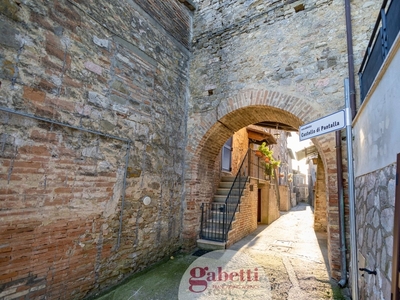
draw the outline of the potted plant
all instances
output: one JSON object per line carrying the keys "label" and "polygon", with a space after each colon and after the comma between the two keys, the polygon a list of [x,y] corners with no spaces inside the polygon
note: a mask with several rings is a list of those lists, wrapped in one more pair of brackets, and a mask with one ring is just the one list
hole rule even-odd
{"label": "potted plant", "polygon": [[270,150],[266,143],[267,142],[263,142],[259,147],[258,149],[264,156],[270,160],[272,159],[272,154],[273,154],[272,150]]}
{"label": "potted plant", "polygon": [[255,153],[256,156],[261,158],[263,155],[261,151],[260,150],[256,150]]}
{"label": "potted plant", "polygon": [[278,160],[275,160],[271,161],[271,166],[275,169],[277,169],[280,165],[280,161]]}

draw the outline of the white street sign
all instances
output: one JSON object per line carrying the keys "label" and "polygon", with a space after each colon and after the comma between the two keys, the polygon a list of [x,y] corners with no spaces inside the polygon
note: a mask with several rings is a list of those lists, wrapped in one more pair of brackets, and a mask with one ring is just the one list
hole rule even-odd
{"label": "white street sign", "polygon": [[344,109],[324,117],[299,127],[299,135],[300,141],[306,140],[314,137],[345,128],[346,124],[346,114]]}

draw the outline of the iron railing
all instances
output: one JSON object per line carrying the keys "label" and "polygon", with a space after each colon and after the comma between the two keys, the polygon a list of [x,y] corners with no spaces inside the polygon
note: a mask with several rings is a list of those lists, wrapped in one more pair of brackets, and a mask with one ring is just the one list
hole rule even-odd
{"label": "iron railing", "polygon": [[[200,238],[220,242],[226,242],[228,238],[228,234],[231,228],[236,213],[240,206],[239,206],[243,192],[250,177],[263,180],[273,180],[270,175],[265,175],[265,164],[264,160],[256,156],[254,150],[249,149],[246,153],[242,161],[239,169],[234,179],[224,202],[203,203],[201,206],[201,217]],[[275,172],[275,182],[277,177]],[[277,181],[275,185],[277,188]],[[279,196],[279,190],[277,192]]]}
{"label": "iron railing", "polygon": [[400,30],[400,0],[384,0],[378,17],[373,30],[371,38],[368,45],[367,50],[362,62],[359,73],[360,85],[360,92],[361,102],[363,102],[373,83]]}
{"label": "iron railing", "polygon": [[241,197],[249,177],[249,164],[250,166],[249,154],[251,150],[249,149],[243,159],[239,169],[233,181],[224,203],[212,202],[214,203],[203,203],[201,207],[201,217],[200,238],[214,241],[223,242],[227,241],[228,234],[239,206]]}

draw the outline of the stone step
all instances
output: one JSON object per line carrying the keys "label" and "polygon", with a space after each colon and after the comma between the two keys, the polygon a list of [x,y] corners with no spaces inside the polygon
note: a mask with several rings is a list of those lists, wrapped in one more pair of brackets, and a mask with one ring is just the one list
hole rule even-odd
{"label": "stone step", "polygon": [[[216,192],[215,194],[220,195],[228,195],[230,191],[232,195],[238,195],[240,192],[241,191],[237,188],[232,189],[232,190],[229,188],[221,188],[219,187]],[[244,189],[240,190],[243,191],[243,190]]]}
{"label": "stone step", "polygon": [[210,228],[206,228],[202,230],[202,234],[201,238],[204,239],[219,240],[223,240],[224,238],[224,232],[222,229]]}
{"label": "stone step", "polygon": [[218,208],[215,207],[215,205],[211,211],[212,214],[215,215],[215,212],[219,212],[222,213],[226,212],[231,213],[231,214],[235,212],[235,210],[239,211],[240,209],[240,203],[238,206],[235,202],[235,204],[222,205]]}
{"label": "stone step", "polygon": [[235,177],[233,176],[222,176],[220,180],[220,182],[230,182],[232,183],[235,179]]}
{"label": "stone step", "polygon": [[[213,200],[214,203],[219,203],[217,204],[224,203],[227,199],[227,195],[214,195]],[[235,195],[230,195],[228,200],[230,204],[231,203],[237,203],[239,199],[239,196]]]}
{"label": "stone step", "polygon": [[197,242],[197,247],[201,249],[208,250],[223,250],[226,248],[226,244],[225,242],[209,241],[211,240],[198,239]]}
{"label": "stone step", "polygon": [[[231,181],[220,181],[219,186],[221,188],[229,188],[229,190],[232,186],[233,182],[233,180]],[[243,187],[249,182],[247,181],[242,180],[241,182],[237,182],[235,183],[235,187],[239,187],[239,186]]]}

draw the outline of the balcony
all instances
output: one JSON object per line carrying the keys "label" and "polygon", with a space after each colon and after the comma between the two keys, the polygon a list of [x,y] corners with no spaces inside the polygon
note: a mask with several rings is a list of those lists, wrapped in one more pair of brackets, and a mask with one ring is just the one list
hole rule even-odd
{"label": "balcony", "polygon": [[363,102],[371,87],[392,46],[400,30],[400,0],[384,0],[370,40],[368,46],[367,50],[362,62],[359,73],[361,102]]}

